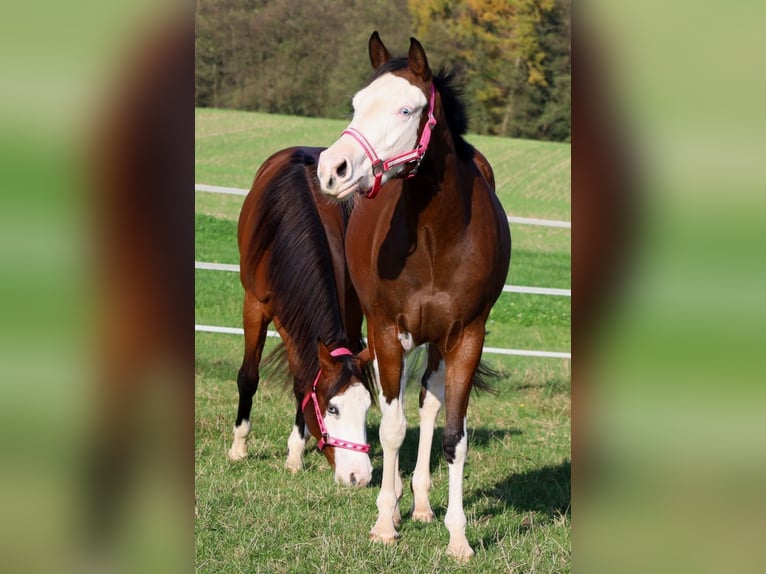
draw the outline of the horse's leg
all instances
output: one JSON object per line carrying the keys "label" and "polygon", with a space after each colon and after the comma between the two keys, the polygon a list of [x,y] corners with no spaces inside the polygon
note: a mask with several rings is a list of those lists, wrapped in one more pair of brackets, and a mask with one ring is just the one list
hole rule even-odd
{"label": "horse's leg", "polygon": [[234,436],[232,445],[228,452],[229,460],[239,460],[247,457],[247,449],[246,440],[251,428],[250,417],[253,397],[258,388],[259,378],[259,373],[258,369],[261,358],[267,332],[267,328],[270,321],[264,311],[263,305],[252,293],[246,292],[243,308],[243,320],[245,335],[245,349],[243,361],[237,377],[237,383],[239,394],[239,401],[238,410],[233,432]]}
{"label": "horse's leg", "polygon": [[307,439],[309,435],[306,425],[302,409],[300,404],[297,404],[295,422],[291,435],[288,440],[288,454],[285,467],[293,473],[297,472],[303,468],[303,454]]}
{"label": "horse's leg", "polygon": [[445,424],[443,438],[443,452],[448,463],[449,491],[448,507],[444,522],[450,534],[450,538],[447,553],[460,561],[468,560],[474,553],[465,536],[466,519],[463,507],[463,472],[467,453],[466,414],[471,389],[472,379],[480,361],[484,337],[484,325],[478,322],[464,330],[460,342],[449,354],[445,355],[446,375],[445,390]]}
{"label": "horse's leg", "polygon": [[381,417],[379,437],[383,453],[383,473],[381,481],[381,489],[377,498],[378,517],[370,533],[371,540],[392,544],[398,536],[396,527],[400,521],[400,514],[398,506],[402,493],[402,486],[398,462],[399,450],[406,433],[406,423],[403,407],[403,396],[405,387],[402,380],[403,371],[402,350],[397,339],[386,341],[379,334],[375,336],[376,354],[374,365],[380,384],[379,402],[381,411]]}
{"label": "horse's leg", "polygon": [[430,463],[430,457],[436,418],[444,400],[444,377],[445,373],[443,360],[435,345],[429,345],[428,354],[428,364],[422,379],[419,414],[420,418],[420,432],[417,461],[412,480],[413,504],[412,518],[417,521],[428,522],[433,521],[434,515],[429,500],[429,492],[431,488]]}

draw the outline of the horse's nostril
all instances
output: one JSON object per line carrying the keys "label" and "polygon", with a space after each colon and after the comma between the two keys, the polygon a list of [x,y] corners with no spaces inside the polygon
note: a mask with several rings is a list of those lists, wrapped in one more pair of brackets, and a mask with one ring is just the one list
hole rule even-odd
{"label": "horse's nostril", "polygon": [[356,476],[353,472],[350,476],[350,484],[353,486],[355,486],[357,482],[356,477]]}
{"label": "horse's nostril", "polygon": [[345,177],[347,170],[347,164],[346,160],[343,160],[343,161],[338,167],[336,171],[338,177],[341,178]]}

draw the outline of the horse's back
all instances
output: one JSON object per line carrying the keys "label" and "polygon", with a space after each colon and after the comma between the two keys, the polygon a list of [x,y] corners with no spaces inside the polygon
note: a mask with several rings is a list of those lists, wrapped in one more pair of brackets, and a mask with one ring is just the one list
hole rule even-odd
{"label": "horse's back", "polygon": [[284,180],[290,179],[300,184],[289,186],[291,195],[303,193],[308,186],[299,182],[310,177],[304,172],[316,165],[317,157],[323,148],[291,147],[279,151],[270,156],[257,170],[250,190],[243,203],[238,220],[238,244],[240,255],[240,276],[241,282],[246,291],[253,292],[260,301],[270,297],[267,267],[269,263],[269,245],[276,230],[270,226],[277,218],[267,216],[274,207],[266,203],[269,193]]}
{"label": "horse's back", "polygon": [[[268,250],[264,249],[274,233],[273,222],[266,215],[271,207],[263,202],[284,199],[289,194],[285,204],[294,207],[296,202],[311,199],[312,210],[321,224],[329,248],[341,313],[347,320],[350,335],[360,335],[361,311],[347,272],[344,249],[344,243],[348,218],[343,206],[323,195],[319,186],[316,170],[319,155],[325,148],[313,147],[291,147],[276,152],[265,161],[257,171],[250,191],[244,202],[239,216],[238,239],[240,254],[240,276],[243,287],[253,292],[259,300],[267,299],[271,295],[268,268],[270,264]],[[278,194],[273,193],[275,187],[279,188]],[[277,264],[289,264],[285,261]]]}
{"label": "horse's back", "polygon": [[240,251],[246,247],[242,241],[252,233],[253,216],[257,209],[263,195],[275,178],[284,174],[286,170],[302,165],[305,169],[310,170],[312,166],[315,174],[318,156],[324,148],[308,147],[291,147],[280,150],[272,155],[258,168],[249,192],[244,201],[239,215],[238,232],[238,239]]}

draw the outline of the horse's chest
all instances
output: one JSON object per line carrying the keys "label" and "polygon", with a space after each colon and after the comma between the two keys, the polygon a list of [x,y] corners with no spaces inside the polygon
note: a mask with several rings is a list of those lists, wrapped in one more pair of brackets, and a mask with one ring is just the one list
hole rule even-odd
{"label": "horse's chest", "polygon": [[[421,236],[417,247],[396,265],[382,266],[383,270],[391,271],[396,268],[396,273],[386,277],[378,272],[375,283],[376,287],[369,291],[369,302],[387,322],[397,324],[398,331],[410,333],[416,341],[437,340],[455,328],[456,324],[467,324],[476,315],[481,285],[471,273],[470,268],[456,250],[439,250],[426,234]],[[385,260],[385,253],[380,251],[381,260]]]}
{"label": "horse's chest", "polygon": [[349,269],[355,286],[367,312],[372,314],[379,323],[396,324],[400,332],[406,330],[419,342],[438,339],[461,324],[468,324],[480,313],[482,294],[485,287],[484,272],[478,271],[487,264],[474,251],[470,233],[460,225],[461,219],[453,217],[441,220],[438,228],[422,222],[430,214],[420,213],[420,224],[416,226],[402,214],[384,212],[373,214],[364,208],[355,214],[349,227],[347,251]]}

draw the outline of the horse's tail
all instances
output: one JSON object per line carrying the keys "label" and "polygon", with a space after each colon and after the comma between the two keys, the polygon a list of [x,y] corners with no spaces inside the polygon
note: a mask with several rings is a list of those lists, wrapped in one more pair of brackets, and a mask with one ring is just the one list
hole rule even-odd
{"label": "horse's tail", "polygon": [[[501,378],[501,373],[490,365],[487,361],[481,360],[472,378],[472,388],[476,393],[485,392],[493,395],[497,394],[494,383]],[[408,382],[415,382],[417,378],[422,376],[421,382],[427,379],[430,374],[428,367],[429,356],[427,344],[415,349],[407,359],[405,377]]]}
{"label": "horse's tail", "polygon": [[481,392],[486,392],[492,395],[497,395],[497,391],[495,388],[494,383],[500,378],[501,373],[490,365],[487,361],[481,360],[474,374],[472,382],[472,389],[478,393]]}
{"label": "horse's tail", "polygon": [[284,343],[280,341],[263,359],[260,365],[261,374],[262,379],[270,379],[281,380],[285,389],[292,389],[293,383],[293,377],[290,370],[287,352]]}

